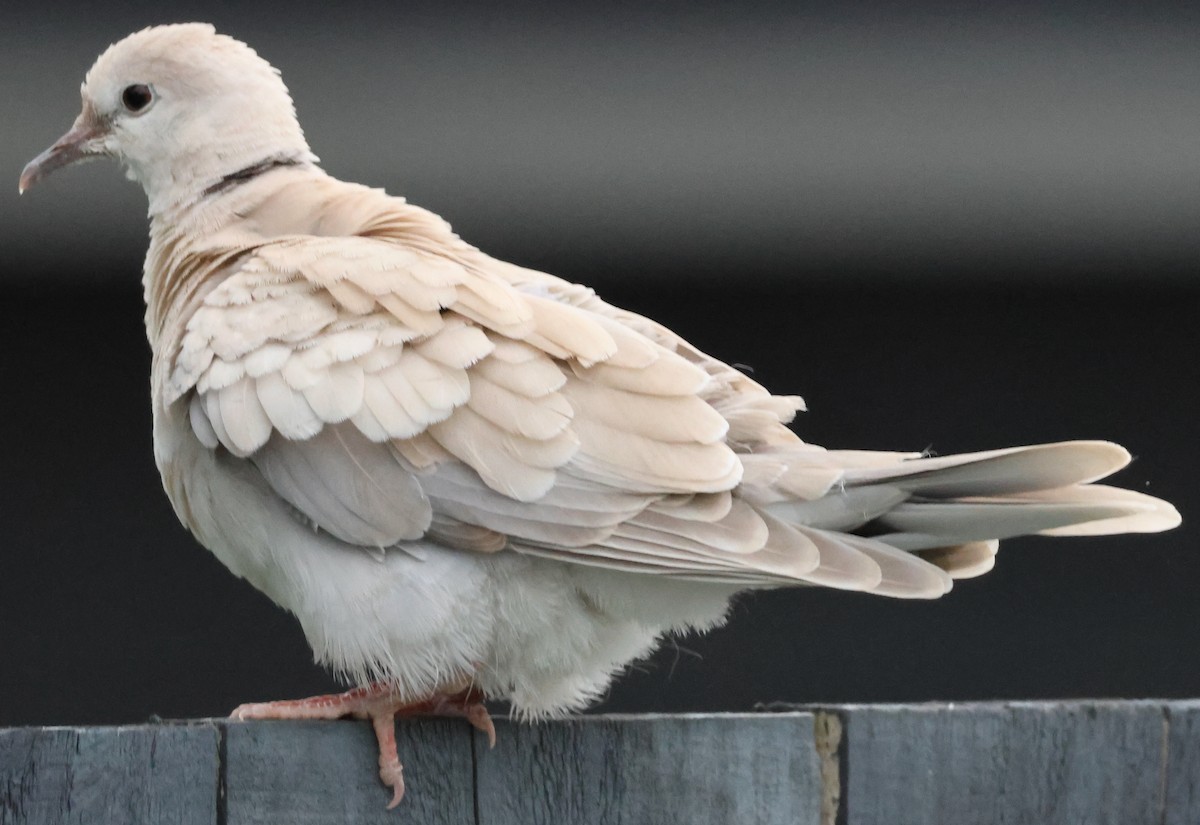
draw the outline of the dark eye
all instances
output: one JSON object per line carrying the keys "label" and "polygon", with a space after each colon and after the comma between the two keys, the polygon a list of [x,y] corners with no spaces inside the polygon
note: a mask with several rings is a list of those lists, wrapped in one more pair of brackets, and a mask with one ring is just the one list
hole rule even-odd
{"label": "dark eye", "polygon": [[142,84],[133,84],[125,88],[122,93],[122,102],[126,109],[133,113],[138,113],[145,109],[151,102],[153,98],[153,94],[149,86]]}

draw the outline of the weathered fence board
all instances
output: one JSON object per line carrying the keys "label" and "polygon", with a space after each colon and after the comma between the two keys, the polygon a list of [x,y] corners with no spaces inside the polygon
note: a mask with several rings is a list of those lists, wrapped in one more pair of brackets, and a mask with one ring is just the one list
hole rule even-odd
{"label": "weathered fence board", "polygon": [[191,725],[152,725],[115,728],[32,728],[0,730],[0,824],[5,825],[56,823],[87,825],[116,822],[125,825],[210,825],[216,821],[218,793],[218,728],[211,723]]}
{"label": "weathered fence board", "polygon": [[[385,809],[392,793],[379,782],[376,743],[370,723],[312,722],[261,722],[225,723],[225,825],[276,825],[287,822],[308,825],[361,824],[399,825],[398,812]],[[423,719],[401,722],[396,733],[407,789],[400,810],[404,825],[435,825],[474,822],[471,729],[459,720]]]}
{"label": "weathered fence board", "polygon": [[490,751],[484,737],[459,720],[404,720],[397,737],[409,791],[399,810],[386,811],[389,793],[378,781],[374,737],[367,722],[235,722],[216,720],[109,728],[0,729],[0,825],[124,823],[131,825],[322,825],[347,822],[399,825],[679,824],[746,822],[809,825],[991,825],[1040,825],[1101,823],[1179,825],[1200,823],[1200,701],[826,706],[781,713],[654,716],[594,716],[529,726],[498,720],[498,746]]}
{"label": "weathered fence board", "polygon": [[498,747],[479,754],[477,765],[479,825],[641,825],[645,823],[755,823],[759,825],[819,825],[820,780],[810,713],[775,715],[596,716],[548,725],[520,726],[508,722],[498,727]]}
{"label": "weathered fence board", "polygon": [[1200,822],[1200,702],[1172,702],[1167,707],[1166,713],[1169,727],[1164,796],[1165,810],[1163,825],[1195,825]]}
{"label": "weathered fence board", "polygon": [[952,706],[863,706],[838,709],[844,736],[844,821],[849,825],[911,825],[1007,822],[1074,825],[1157,825],[1161,824],[1166,730],[1162,705],[1114,702],[1083,705],[1034,703]]}

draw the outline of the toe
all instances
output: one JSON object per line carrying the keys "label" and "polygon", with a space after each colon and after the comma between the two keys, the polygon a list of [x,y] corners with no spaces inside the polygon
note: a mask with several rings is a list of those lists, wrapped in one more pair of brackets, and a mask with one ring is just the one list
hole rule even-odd
{"label": "toe", "polygon": [[472,726],[486,735],[488,740],[489,748],[494,748],[496,744],[496,730],[489,713],[483,704],[473,704],[466,709],[466,718]]}
{"label": "toe", "polygon": [[256,710],[260,707],[254,703],[244,703],[235,708],[229,715],[230,719],[241,721],[249,720],[255,718]]}

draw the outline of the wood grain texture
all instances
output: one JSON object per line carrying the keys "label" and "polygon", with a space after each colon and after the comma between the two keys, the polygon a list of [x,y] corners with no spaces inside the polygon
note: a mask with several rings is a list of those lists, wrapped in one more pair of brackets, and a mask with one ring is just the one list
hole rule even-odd
{"label": "wood grain texture", "polygon": [[844,728],[843,810],[837,820],[848,825],[925,825],[929,823],[1032,825],[1161,824],[1166,725],[1162,703],[1099,702],[1095,703],[1021,703],[981,705],[849,706],[837,709]]}
{"label": "wood grain texture", "polygon": [[94,825],[117,822],[123,825],[212,825],[217,817],[218,729],[211,723],[89,728],[24,728],[0,730],[0,824],[5,825]]}
{"label": "wood grain texture", "polygon": [[389,811],[390,792],[379,782],[376,741],[368,721],[300,722],[225,722],[225,825],[276,825],[282,823],[317,825],[352,822],[358,825],[397,825],[447,825],[474,821],[471,729],[461,720],[404,720],[396,726],[399,757],[404,766],[407,791],[399,809]]}
{"label": "wood grain texture", "polygon": [[647,823],[737,823],[818,825],[820,806],[820,767],[813,741],[813,717],[805,712],[778,715],[595,716],[533,726],[505,723],[498,725],[498,746],[493,750],[479,749],[477,760],[479,825],[600,825]]}
{"label": "wood grain texture", "polygon": [[1178,701],[1167,704],[1166,719],[1169,725],[1169,743],[1164,793],[1165,813],[1162,825],[1194,825],[1200,821],[1200,701]]}

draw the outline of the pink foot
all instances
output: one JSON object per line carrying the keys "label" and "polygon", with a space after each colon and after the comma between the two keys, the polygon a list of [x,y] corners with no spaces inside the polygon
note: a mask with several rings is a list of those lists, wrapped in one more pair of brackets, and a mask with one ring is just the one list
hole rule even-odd
{"label": "pink foot", "polygon": [[476,729],[484,733],[487,737],[490,748],[494,748],[496,743],[496,732],[494,724],[484,704],[482,693],[474,690],[468,690],[456,695],[440,697],[436,700],[429,714],[435,716],[462,717]]}
{"label": "pink foot", "polygon": [[301,699],[241,704],[231,712],[230,718],[238,720],[295,719],[319,719],[330,720],[350,716],[357,718],[367,718],[376,704],[396,701],[390,687],[381,682],[337,694],[323,695]]}
{"label": "pink foot", "polygon": [[310,697],[304,699],[242,704],[231,713],[230,717],[238,720],[265,719],[336,719],[348,716],[371,720],[379,748],[379,775],[385,785],[393,790],[393,797],[386,808],[393,809],[400,803],[405,791],[402,766],[398,757],[394,722],[396,716],[450,716],[464,718],[474,727],[487,735],[490,747],[495,747],[496,735],[494,725],[483,703],[483,694],[473,688],[454,693],[438,694],[417,702],[402,700],[388,684],[376,683],[339,694]]}
{"label": "pink foot", "polygon": [[386,807],[390,810],[398,806],[405,794],[405,785],[403,775],[403,767],[398,758],[395,734],[394,713],[382,713],[371,717],[379,748],[379,775],[383,784],[393,789],[393,797]]}

